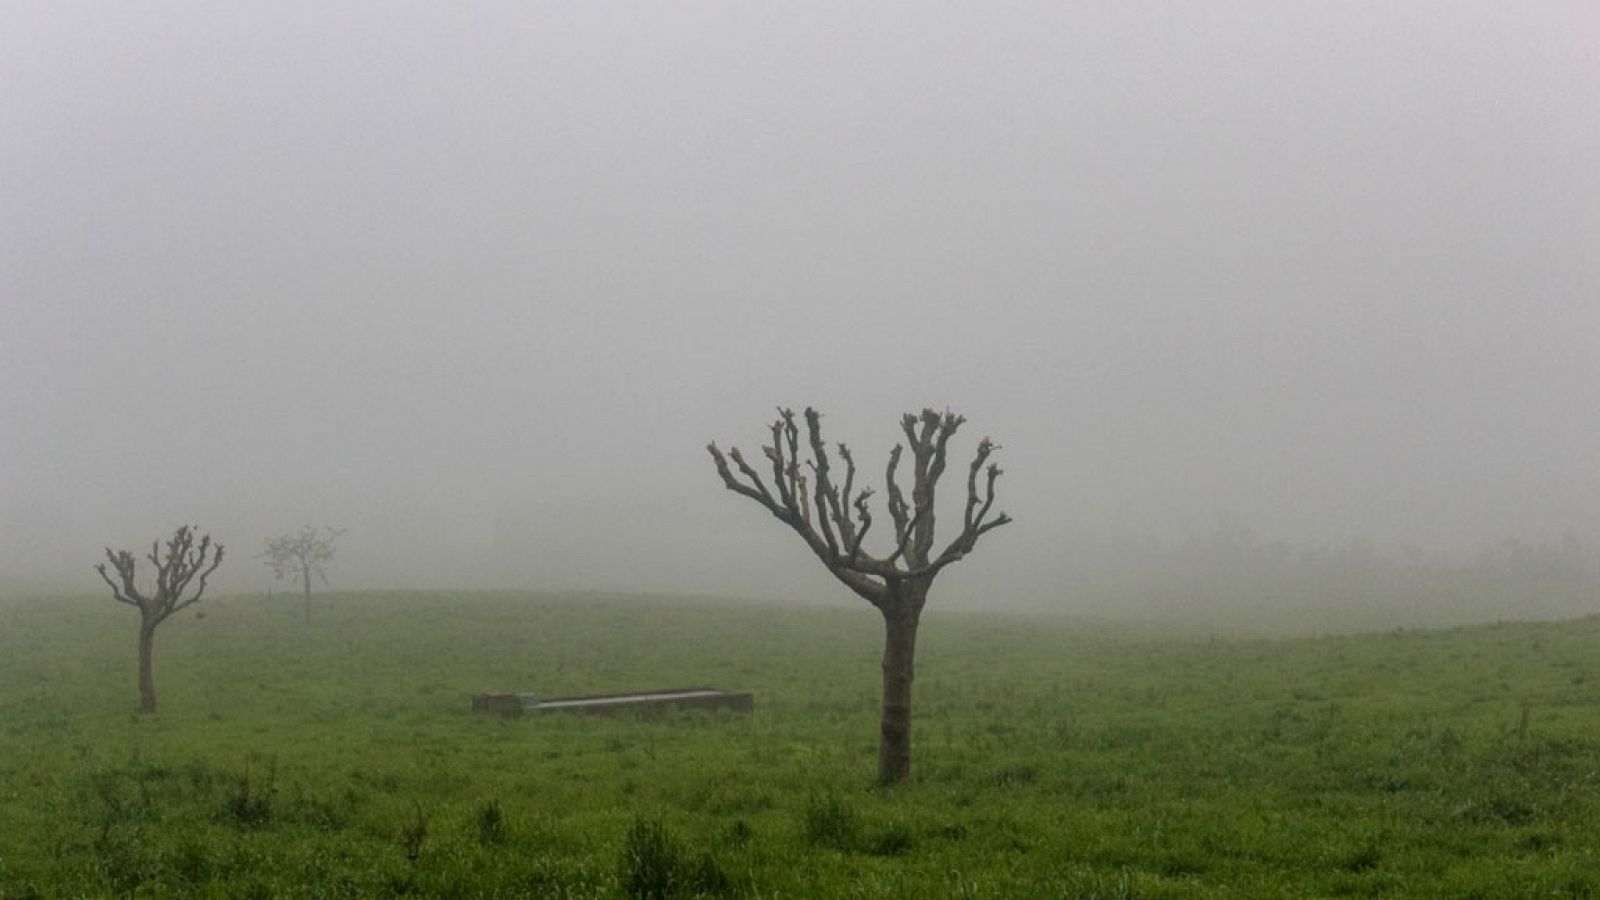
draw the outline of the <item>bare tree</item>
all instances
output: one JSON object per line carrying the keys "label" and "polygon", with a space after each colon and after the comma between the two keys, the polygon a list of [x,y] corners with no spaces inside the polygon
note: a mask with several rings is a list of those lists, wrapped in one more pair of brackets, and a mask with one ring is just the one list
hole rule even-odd
{"label": "bare tree", "polygon": [[204,595],[208,578],[221,563],[224,553],[223,544],[213,544],[209,535],[200,536],[197,544],[195,529],[182,525],[164,545],[159,541],[153,542],[147,558],[155,568],[155,588],[150,591],[141,591],[136,584],[136,559],[130,551],[113,551],[108,547],[105,551],[110,567],[118,577],[114,581],[105,562],[94,567],[112,590],[115,600],[138,608],[141,615],[139,634],[139,670],[140,712],[151,713],[157,709],[152,666],[153,642],[156,628],[174,613],[198,603]]}
{"label": "bare tree", "polygon": [[276,578],[281,580],[289,576],[296,576],[302,582],[305,605],[305,618],[309,624],[311,617],[312,575],[316,575],[326,586],[328,582],[325,567],[335,556],[337,539],[344,532],[326,526],[321,530],[308,526],[296,534],[283,534],[267,539],[265,550],[259,555],[273,571]]}
{"label": "bare tree", "polygon": [[[855,490],[856,465],[846,444],[837,444],[837,452],[845,467],[843,485],[836,485],[820,426],[820,414],[810,407],[804,411],[810,455],[805,462],[810,478],[801,470],[800,435],[793,410],[779,408],[779,418],[771,425],[771,444],[762,448],[771,468],[773,485],[770,489],[736,447],[724,454],[714,443],[707,446],[726,488],[757,502],[797,533],[824,565],[840,581],[879,610],[885,623],[879,777],[884,784],[902,781],[910,771],[910,706],[917,627],[931,584],[940,571],[971,553],[982,535],[1011,521],[1004,511],[990,519],[996,481],[1003,471],[987,460],[998,447],[986,437],[980,441],[969,470],[962,530],[941,550],[935,554],[935,487],[945,470],[947,443],[964,421],[962,416],[925,409],[920,416],[907,413],[900,422],[912,454],[912,491],[909,505],[894,477],[905,445],[896,445],[889,455],[886,472],[887,508],[895,529],[891,553],[876,557],[862,548],[873,521],[869,508],[870,486]],[[736,476],[729,465],[729,458],[740,473]]]}

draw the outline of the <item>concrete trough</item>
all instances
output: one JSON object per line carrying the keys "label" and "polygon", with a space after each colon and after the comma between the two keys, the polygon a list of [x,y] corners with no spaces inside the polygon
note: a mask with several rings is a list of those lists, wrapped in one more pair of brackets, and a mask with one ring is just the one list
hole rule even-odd
{"label": "concrete trough", "polygon": [[570,712],[608,715],[677,710],[725,710],[741,713],[753,712],[753,694],[746,692],[734,692],[711,688],[674,689],[540,699],[535,693],[483,693],[472,697],[472,711],[507,716],[519,716],[525,713]]}

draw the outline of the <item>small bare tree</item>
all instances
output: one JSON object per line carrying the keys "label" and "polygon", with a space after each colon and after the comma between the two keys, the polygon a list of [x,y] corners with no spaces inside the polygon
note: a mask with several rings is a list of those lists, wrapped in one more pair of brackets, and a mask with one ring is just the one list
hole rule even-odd
{"label": "small bare tree", "polygon": [[136,559],[130,551],[113,551],[108,547],[105,551],[110,567],[117,577],[114,581],[105,562],[94,567],[112,590],[115,600],[138,608],[141,615],[139,634],[139,683],[141,712],[152,713],[157,709],[152,667],[153,641],[156,628],[174,613],[199,602],[204,594],[208,578],[221,563],[224,553],[223,544],[213,544],[209,535],[200,536],[197,544],[195,529],[182,525],[164,545],[159,541],[153,542],[147,558],[155,568],[155,587],[149,591],[141,591],[136,583]]}
{"label": "small bare tree", "polygon": [[264,552],[258,555],[273,571],[275,578],[281,580],[290,576],[297,577],[302,582],[305,607],[305,617],[308,624],[311,618],[312,574],[316,575],[325,585],[329,584],[324,566],[333,560],[336,550],[336,541],[344,532],[326,526],[321,530],[308,526],[295,534],[286,533],[267,539]]}
{"label": "small bare tree", "polygon": [[[885,622],[879,774],[882,783],[901,782],[911,771],[910,716],[914,653],[918,624],[931,584],[940,571],[971,553],[982,535],[1011,521],[1004,511],[990,519],[996,481],[1003,471],[987,460],[998,447],[985,436],[979,443],[969,471],[962,529],[942,550],[935,553],[935,488],[946,467],[946,445],[964,421],[962,416],[925,409],[920,415],[904,414],[901,425],[912,453],[912,491],[909,505],[894,477],[905,445],[896,445],[889,455],[886,473],[887,507],[894,526],[894,543],[888,556],[874,556],[862,548],[873,521],[867,501],[873,492],[869,486],[855,491],[855,462],[845,443],[837,444],[837,454],[845,465],[843,485],[836,485],[820,427],[820,414],[808,407],[804,412],[811,459],[805,460],[811,479],[801,470],[799,429],[792,410],[779,408],[779,418],[770,426],[772,444],[762,448],[771,466],[773,485],[771,490],[736,447],[724,454],[714,443],[707,446],[726,488],[757,502],[796,532],[837,579],[879,610]],[[729,458],[740,472],[736,476],[729,465]]]}

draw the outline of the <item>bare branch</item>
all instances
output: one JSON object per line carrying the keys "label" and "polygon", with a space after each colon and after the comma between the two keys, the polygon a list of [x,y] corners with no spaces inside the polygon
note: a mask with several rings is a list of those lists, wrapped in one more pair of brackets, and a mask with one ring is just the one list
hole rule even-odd
{"label": "bare branch", "polygon": [[829,567],[829,572],[859,596],[875,606],[881,606],[887,594],[886,584],[875,580],[857,569],[841,566]]}
{"label": "bare branch", "polygon": [[976,534],[980,536],[994,529],[1014,521],[1003,511],[995,520],[983,525],[977,529]]}
{"label": "bare branch", "polygon": [[[979,502],[976,483],[977,475],[993,450],[998,449],[998,445],[994,444],[986,435],[979,443],[975,457],[970,467],[967,488],[968,494],[964,517],[964,528],[970,530],[975,526],[974,514]],[[992,502],[994,473],[989,479],[989,497]]]}
{"label": "bare branch", "polygon": [[991,463],[988,467],[986,490],[986,498],[974,521],[974,525],[981,525],[988,514],[994,502],[996,480],[1004,472],[995,464]]}
{"label": "bare branch", "polygon": [[833,507],[842,541],[847,553],[853,557],[860,544],[850,514],[851,496],[855,475],[855,464],[847,445],[842,442],[836,445],[840,456],[846,465],[846,474],[842,492],[833,498]]}
{"label": "bare branch", "polygon": [[[754,471],[742,463],[735,449],[729,452],[746,476],[756,486],[752,487],[737,479],[727,465],[726,459],[714,443],[707,446],[717,464],[718,471],[728,488],[758,502],[776,517],[790,526],[803,538],[817,556],[836,574],[845,561],[840,555],[838,546],[831,530],[827,528],[826,502],[818,499],[819,515],[825,537],[812,528],[809,519],[809,509],[804,514],[797,508],[793,509],[784,507],[767,491]],[[872,586],[871,582],[850,584],[852,588],[859,591]]]}
{"label": "bare branch", "polygon": [[774,500],[757,472],[747,464],[741,452],[737,447],[730,448],[729,454],[742,473],[751,483],[763,498],[765,503],[773,509],[775,515],[782,517],[781,507]]}
{"label": "bare branch", "polygon": [[[786,509],[797,510],[797,506],[791,490],[789,474],[786,470],[783,452],[783,419],[779,418],[770,427],[772,444],[762,448],[764,454],[771,463],[774,483],[780,504]],[[784,411],[780,408],[780,416]]]}
{"label": "bare branch", "polygon": [[[210,575],[219,567],[223,559],[225,548],[221,543],[215,545],[215,551],[210,565],[201,572],[197,588],[191,597],[173,607],[173,612],[180,610],[198,603],[204,596]],[[209,542],[209,535],[202,542],[202,552],[195,557],[190,577],[205,561],[204,545]],[[185,579],[186,585],[189,579]]]}
{"label": "bare branch", "polygon": [[[116,601],[139,607],[141,603],[134,598],[134,592],[127,591],[112,580],[108,574],[106,565],[102,563],[94,567],[101,577],[111,588]],[[108,557],[112,557],[114,565],[116,560],[109,548],[106,550]],[[122,571],[119,566],[119,573]]]}
{"label": "bare branch", "polygon": [[908,525],[899,537],[897,549],[884,561],[892,566],[907,552],[913,535],[913,530],[917,521],[917,516],[913,515]]}
{"label": "bare branch", "polygon": [[784,424],[783,435],[787,444],[788,456],[787,473],[789,480],[789,491],[791,508],[795,499],[800,500],[803,506],[805,501],[803,479],[800,472],[798,448],[798,431],[793,410],[789,408],[780,408],[780,414]]}
{"label": "bare branch", "polygon": [[808,407],[804,411],[813,458],[811,464],[815,480],[815,494],[819,525],[828,548],[837,555],[839,545],[830,522],[830,516],[833,521],[839,520],[839,506],[837,494],[829,479],[829,462],[820,427],[820,415],[814,408]]}
{"label": "bare branch", "polygon": [[838,546],[830,519],[829,494],[830,490],[826,482],[827,457],[823,456],[819,467],[817,459],[809,460],[808,464],[812,470],[816,483],[813,489],[814,504],[817,515],[817,523],[826,546],[836,554]]}
{"label": "bare branch", "polygon": [[849,553],[849,564],[855,564],[860,557],[860,548],[872,524],[872,517],[866,501],[874,494],[870,487],[864,489],[858,494],[854,504],[861,524],[859,532],[855,536],[851,543]]}
{"label": "bare branch", "polygon": [[929,470],[929,479],[935,483],[942,476],[946,463],[946,447],[949,440],[964,422],[964,417],[952,414],[947,410],[940,419],[934,442],[933,457]]}
{"label": "bare branch", "polygon": [[905,559],[915,568],[927,566],[935,535],[935,487],[944,467],[944,453],[947,442],[964,420],[948,412],[942,415],[927,407],[918,418],[908,414],[902,420],[902,427],[909,439],[914,461],[912,501],[919,521]]}
{"label": "bare branch", "polygon": [[886,469],[886,489],[888,496],[887,505],[895,527],[895,537],[897,546],[904,546],[909,534],[909,512],[903,495],[895,480],[895,473],[903,451],[903,445],[897,444],[890,452]]}
{"label": "bare branch", "polygon": [[203,564],[210,545],[210,535],[203,536],[201,543],[197,549],[191,548],[192,540],[187,534],[182,551],[176,554],[169,554],[168,564],[169,568],[168,581],[169,594],[175,597],[180,596]]}
{"label": "bare branch", "polygon": [[907,438],[908,444],[914,448],[920,443],[916,430],[916,426],[918,421],[918,417],[911,413],[907,413],[902,416],[901,423],[901,427]]}
{"label": "bare branch", "polygon": [[984,522],[994,502],[996,481],[1003,473],[996,463],[988,463],[985,495],[980,504],[977,485],[977,474],[993,451],[1000,448],[986,436],[980,442],[974,459],[969,470],[968,491],[963,530],[945,549],[936,560],[923,566],[922,574],[933,575],[945,566],[961,559],[974,548],[980,536],[1011,521],[1010,517],[1003,512],[994,521]]}
{"label": "bare branch", "polygon": [[[757,501],[766,507],[776,515],[780,515],[779,510],[772,498],[764,489],[759,490],[740,483],[731,472],[724,453],[712,442],[707,447],[715,462],[717,470],[728,489]],[[738,452],[736,448],[732,452],[738,460]],[[741,467],[748,472],[748,466],[744,466],[741,461]]]}
{"label": "bare branch", "polygon": [[156,594],[160,594],[165,591],[165,574],[160,556],[160,541],[152,542],[151,550],[146,556],[156,571]]}

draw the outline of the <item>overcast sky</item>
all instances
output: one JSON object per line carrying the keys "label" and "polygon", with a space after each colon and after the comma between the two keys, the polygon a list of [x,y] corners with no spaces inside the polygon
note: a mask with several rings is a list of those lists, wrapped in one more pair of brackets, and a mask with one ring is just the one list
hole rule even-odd
{"label": "overcast sky", "polygon": [[709,439],[755,451],[777,404],[818,406],[877,486],[900,412],[928,406],[965,413],[960,455],[987,433],[1003,445],[1002,505],[1015,517],[942,584],[964,599],[1071,593],[1073,565],[1107,535],[1173,536],[1231,513],[1268,539],[1309,547],[1360,538],[1457,555],[1506,536],[1600,540],[1600,6],[1573,3],[1115,3],[1098,4],[512,3],[5,4],[0,22],[0,573],[96,586],[90,566],[105,543],[133,546],[192,521],[231,544],[224,589],[257,590],[270,578],[252,555],[269,533],[322,522],[348,528],[335,584],[555,586],[833,596],[838,589],[779,522],[721,487],[703,447]]}

